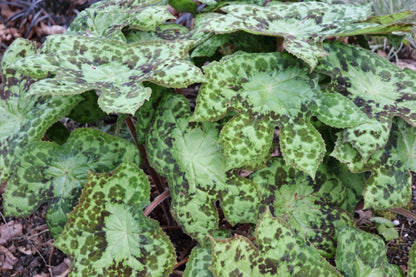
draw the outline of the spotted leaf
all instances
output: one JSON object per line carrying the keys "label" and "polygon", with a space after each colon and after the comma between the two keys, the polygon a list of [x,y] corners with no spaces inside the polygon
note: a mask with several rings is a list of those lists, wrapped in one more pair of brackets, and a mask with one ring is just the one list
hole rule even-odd
{"label": "spotted leaf", "polygon": [[358,151],[349,144],[338,142],[332,155],[336,157],[343,162],[347,163],[351,171],[357,172],[372,171],[372,174],[366,183],[366,188],[363,193],[365,202],[365,207],[380,210],[404,206],[410,201],[411,195],[411,182],[412,178],[409,171],[416,171],[416,129],[408,124],[402,119],[398,117],[393,120],[393,124],[390,137],[386,145],[383,149],[377,150],[372,156],[369,161],[364,162]]}
{"label": "spotted leaf", "polygon": [[41,54],[29,56],[15,63],[14,68],[26,75],[36,78],[44,78],[31,85],[28,95],[68,95],[79,94],[94,89],[101,93],[97,103],[105,113],[117,113],[134,114],[151,95],[151,89],[143,86],[142,82],[149,81],[163,86],[176,88],[185,87],[192,83],[201,82],[205,80],[200,69],[185,60],[191,41],[162,41],[140,42],[127,44],[113,40],[65,35],[49,36],[45,43]]}
{"label": "spotted leaf", "polygon": [[348,227],[342,227],[338,232],[338,244],[336,254],[336,264],[337,268],[345,277],[368,276],[404,276],[402,270],[396,265],[389,264],[386,254],[386,247],[382,239],[376,235],[367,233],[356,228]]}
{"label": "spotted leaf", "polygon": [[1,61],[1,69],[4,88],[1,92],[0,109],[0,181],[5,182],[14,170],[12,166],[12,160],[20,155],[24,147],[32,142],[40,140],[47,130],[52,125],[61,118],[70,113],[71,109],[83,99],[79,96],[52,97],[46,96],[34,96],[26,97],[29,86],[34,80],[21,74],[12,68],[11,65],[27,56],[35,53],[35,44],[26,40],[20,39],[16,39],[4,54]]}
{"label": "spotted leaf", "polygon": [[48,203],[47,222],[51,233],[56,237],[60,234],[67,220],[66,214],[71,211],[73,207],[77,202],[86,180],[88,170],[99,172],[109,171],[113,169],[124,160],[140,163],[140,155],[135,145],[120,138],[109,135],[95,129],[76,129],[62,146],[55,143],[45,142],[36,142],[29,145],[23,150],[12,166],[14,172],[3,196],[5,213],[9,216],[27,216],[34,212],[41,204]]}
{"label": "spotted leaf", "polygon": [[[209,25],[201,30],[221,34],[230,33],[242,30],[253,34],[266,35],[280,37],[284,38],[283,47],[284,49],[306,62],[313,70],[318,62],[318,58],[327,55],[326,51],[322,47],[322,42],[326,37],[348,35],[352,33],[362,34],[392,32],[398,28],[387,29],[387,27],[395,24],[387,20],[366,22],[364,21],[371,15],[371,6],[337,5],[329,4],[321,2],[315,2],[285,3],[274,1],[269,3],[264,7],[260,7],[256,5],[244,4],[231,4],[220,9],[227,14],[213,17]],[[413,24],[407,24],[406,27],[402,25],[401,30],[411,31]]]}
{"label": "spotted leaf", "polygon": [[268,209],[267,209],[258,223],[256,229],[256,240],[257,248],[248,238],[238,235],[230,239],[211,239],[212,246],[212,258],[213,264],[211,269],[215,276],[305,276],[341,276],[339,272],[332,266],[320,255],[316,249],[309,245],[298,235],[291,230],[286,222],[279,217],[274,218]]}
{"label": "spotted leaf", "polygon": [[70,271],[70,276],[168,276],[176,261],[175,251],[168,237],[159,226],[157,221],[144,216],[142,209],[149,203],[150,191],[150,185],[144,172],[132,163],[126,162],[121,164],[113,171],[109,173],[99,173],[89,172],[87,181],[83,190],[78,204],[68,216],[68,221],[63,232],[56,241],[55,245],[66,253],[72,260]]}
{"label": "spotted leaf", "polygon": [[326,257],[334,256],[336,244],[336,228],[340,226],[353,225],[353,221],[350,215],[345,211],[337,207],[345,200],[347,192],[346,188],[342,181],[324,164],[321,165],[314,180],[309,176],[285,164],[282,158],[275,157],[270,160],[267,167],[253,173],[250,177],[259,187],[262,197],[261,210],[268,206],[272,206],[276,216],[287,222],[289,226],[310,243],[319,249],[320,254]]}
{"label": "spotted leaf", "polygon": [[218,120],[224,116],[228,107],[238,111],[237,115],[225,125],[220,134],[220,141],[224,147],[224,153],[227,163],[227,169],[239,168],[256,169],[264,165],[270,155],[275,125],[279,126],[281,151],[287,163],[304,171],[313,176],[323,157],[325,150],[324,142],[320,134],[310,122],[311,116],[316,115],[327,124],[336,127],[354,126],[368,121],[365,115],[351,104],[349,100],[341,95],[329,94],[322,93],[314,75],[309,75],[305,64],[289,55],[280,53],[262,53],[254,54],[238,52],[232,55],[224,57],[220,62],[214,62],[204,67],[204,71],[209,81],[201,86],[192,120],[197,121]]}
{"label": "spotted leaf", "polygon": [[317,70],[332,77],[332,90],[344,95],[372,120],[351,128],[345,129],[342,133],[342,142],[351,144],[361,154],[365,163],[376,150],[384,147],[389,137],[392,118],[397,115],[416,128],[416,72],[409,70],[402,70],[387,60],[376,54],[356,46],[339,43],[327,43],[324,48],[329,52],[329,56],[322,60]]}
{"label": "spotted leaf", "polygon": [[257,218],[255,214],[241,212],[248,208],[257,210],[256,204],[257,192],[255,184],[249,182],[241,186],[239,181],[226,181],[234,176],[227,177],[225,171],[225,159],[221,151],[221,147],[217,140],[220,126],[216,123],[206,122],[195,128],[188,124],[191,114],[188,100],[181,96],[169,95],[161,101],[156,113],[154,122],[146,141],[146,147],[148,152],[150,164],[163,176],[168,180],[172,198],[172,213],[178,222],[186,232],[202,244],[214,230],[218,229],[218,214],[215,204],[217,200],[224,201],[223,209],[230,222],[256,222]]}
{"label": "spotted leaf", "polygon": [[408,270],[407,272],[408,276],[415,276],[416,274],[416,244],[413,244],[410,250],[409,255]]}
{"label": "spotted leaf", "polygon": [[68,28],[67,34],[85,35],[100,38],[110,38],[122,41],[127,41],[123,33],[123,28],[135,29],[145,31],[155,31],[156,27],[170,19],[176,19],[173,15],[169,13],[166,5],[156,5],[161,0],[148,0],[144,1],[140,0],[131,1],[127,0],[108,0],[101,1],[92,5],[88,8],[82,11],[74,20]]}

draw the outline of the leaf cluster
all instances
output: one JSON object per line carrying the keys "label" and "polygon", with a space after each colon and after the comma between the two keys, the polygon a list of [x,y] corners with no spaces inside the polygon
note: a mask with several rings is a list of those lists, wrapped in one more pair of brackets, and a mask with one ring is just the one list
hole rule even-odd
{"label": "leaf cluster", "polygon": [[[8,49],[0,63],[4,87],[1,93],[0,112],[0,179],[6,186],[3,205],[7,216],[28,216],[44,203],[48,205],[47,222],[57,246],[72,259],[70,276],[166,276],[175,268],[176,256],[174,246],[157,221],[146,217],[170,193],[169,213],[177,225],[197,242],[186,265],[184,276],[402,276],[401,268],[388,263],[384,241],[378,236],[361,230],[354,224],[353,215],[357,203],[364,200],[365,208],[380,211],[406,206],[411,197],[411,172],[416,170],[416,72],[400,69],[383,58],[361,47],[343,42],[345,37],[371,35],[403,35],[414,31],[415,24],[400,21],[413,14],[409,11],[383,16],[371,16],[371,7],[319,2],[239,1],[232,2],[202,1],[200,8],[192,1],[169,1],[176,9],[194,14],[192,29],[175,23],[165,0],[105,0],[97,3],[79,14],[65,34],[50,36],[38,50],[30,41],[18,39]],[[94,123],[95,128],[79,128],[71,132],[60,121],[67,116],[80,123]],[[98,128],[106,114],[118,116],[117,131],[111,132],[109,126]],[[151,175],[158,196],[149,203],[151,187],[145,172]],[[416,259],[412,248],[408,272],[415,271]],[[122,122],[127,122],[132,137],[121,134]],[[335,267],[327,261],[335,256]]]}

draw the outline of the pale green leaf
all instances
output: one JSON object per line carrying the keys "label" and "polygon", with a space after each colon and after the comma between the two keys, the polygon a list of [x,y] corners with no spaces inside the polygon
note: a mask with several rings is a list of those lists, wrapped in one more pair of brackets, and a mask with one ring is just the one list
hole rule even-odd
{"label": "pale green leaf", "polygon": [[60,234],[67,220],[66,213],[70,212],[77,202],[86,180],[88,170],[103,172],[111,170],[123,161],[130,161],[140,164],[140,154],[135,145],[120,138],[109,135],[95,129],[76,129],[62,146],[55,143],[45,142],[35,142],[26,147],[12,165],[14,173],[11,178],[3,196],[5,213],[9,216],[26,216],[32,214],[41,204],[48,203],[47,221],[50,231],[55,237]]}
{"label": "pale green leaf", "polygon": [[[226,177],[225,170],[225,159],[221,151],[221,147],[217,140],[220,126],[216,123],[207,122],[193,128],[189,123],[191,114],[188,100],[182,96],[169,95],[163,99],[157,109],[154,122],[151,128],[145,144],[148,154],[150,164],[163,176],[168,180],[172,198],[172,213],[178,222],[188,234],[203,244],[210,234],[218,228],[218,212],[215,206],[217,200],[224,201],[223,211],[229,217],[229,221],[234,223],[257,222],[256,213],[242,213],[246,208],[257,210],[256,201],[257,193],[255,185],[249,182],[240,187],[240,183],[234,181],[236,177],[232,175]],[[232,179],[229,183],[228,178]]]}
{"label": "pale green leaf", "polygon": [[409,252],[409,256],[408,269],[407,274],[408,272],[408,276],[416,276],[416,245],[414,242]]}
{"label": "pale green leaf", "polygon": [[113,171],[109,173],[96,173],[90,172],[78,204],[68,216],[68,222],[63,232],[56,241],[55,245],[71,257],[70,276],[168,276],[176,261],[175,251],[168,237],[161,229],[156,221],[144,216],[142,209],[149,203],[150,185],[144,172],[132,163],[126,162],[121,164]]}
{"label": "pale green leaf", "polygon": [[[322,45],[323,40],[328,37],[347,35],[354,33],[390,33],[398,29],[390,26],[394,26],[395,22],[390,22],[383,24],[376,21],[370,22],[364,22],[371,15],[371,6],[337,5],[311,1],[295,3],[271,1],[264,7],[260,7],[256,5],[244,4],[231,4],[220,9],[227,14],[219,16],[215,16],[206,27],[201,30],[221,34],[230,33],[242,30],[250,33],[280,37],[284,38],[283,48],[292,54],[305,61],[313,70],[317,64],[319,57],[323,57],[327,54]],[[403,28],[403,30],[410,32],[411,28],[415,24],[408,24],[407,28]]]}
{"label": "pale green leaf", "polygon": [[79,96],[52,97],[44,96],[34,96],[26,97],[29,86],[34,80],[21,74],[12,68],[15,63],[27,56],[35,53],[35,43],[21,39],[17,39],[9,47],[2,57],[1,63],[1,67],[4,89],[1,93],[0,108],[0,174],[2,182],[6,182],[10,175],[14,170],[12,167],[12,160],[20,155],[23,148],[32,142],[40,140],[50,126],[61,118],[70,113],[71,109],[83,99]]}
{"label": "pale green leaf", "polygon": [[212,258],[213,264],[211,269],[215,276],[241,276],[245,277],[256,276],[341,276],[337,270],[333,267],[320,255],[316,249],[309,245],[298,235],[292,231],[281,217],[274,218],[268,209],[266,211],[256,226],[256,240],[257,248],[248,238],[238,235],[230,239],[211,239],[212,246]]}
{"label": "pale green leaf", "polygon": [[31,85],[28,95],[66,95],[79,94],[91,90],[96,90],[101,94],[98,100],[99,107],[106,113],[119,113],[134,114],[151,95],[151,89],[143,86],[142,82],[147,81],[168,87],[181,88],[197,82],[203,82],[205,79],[200,69],[185,60],[191,41],[155,41],[126,44],[113,40],[65,35],[49,36],[45,43],[41,54],[29,56],[15,63],[14,68],[26,75],[36,78],[44,78]]}
{"label": "pale green leaf", "polygon": [[[308,74],[308,68],[300,61],[287,54],[277,53],[262,53],[254,54],[238,52],[232,55],[224,57],[220,62],[213,62],[203,68],[208,82],[202,85],[197,100],[193,121],[214,121],[224,117],[229,107],[235,110],[239,113],[225,125],[220,135],[220,141],[224,147],[224,154],[227,160],[227,169],[240,168],[256,169],[262,166],[267,161],[271,148],[275,125],[280,127],[280,143],[283,155],[287,163],[314,176],[325,152],[324,142],[320,134],[310,122],[310,118],[315,115],[321,118],[326,124],[336,127],[356,126],[365,122],[369,119],[344,97],[321,92],[316,76]],[[336,121],[330,117],[337,117]]]}
{"label": "pale green leaf", "polygon": [[262,197],[261,210],[268,206],[273,206],[276,217],[282,217],[298,234],[316,247],[322,256],[329,257],[334,256],[336,243],[336,227],[343,226],[353,225],[353,221],[350,215],[345,211],[336,206],[343,202],[347,193],[346,186],[337,176],[333,169],[327,166],[327,162],[323,163],[318,170],[314,181],[313,179],[304,173],[286,165],[282,158],[273,157],[266,167],[250,175],[253,181],[258,184]]}
{"label": "pale green leaf", "polygon": [[387,60],[376,54],[356,46],[339,43],[328,43],[324,46],[330,55],[321,60],[317,70],[328,75],[332,78],[332,90],[342,94],[356,105],[372,121],[364,123],[352,128],[348,128],[343,131],[342,138],[342,143],[349,143],[358,150],[365,162],[378,149],[383,148],[387,142],[391,126],[391,121],[394,116],[400,117],[416,128],[416,73],[409,70],[402,70]]}
{"label": "pale green leaf", "polygon": [[381,238],[376,235],[367,233],[364,231],[351,227],[344,227],[339,229],[338,234],[338,244],[336,254],[336,265],[337,267],[345,277],[390,276],[404,276],[402,270],[396,265],[392,265],[388,263],[385,244]]}
{"label": "pale green leaf", "polygon": [[176,19],[173,15],[169,13],[166,5],[153,5],[160,0],[141,1],[119,0],[105,0],[94,4],[80,13],[71,24],[68,29],[67,34],[84,35],[100,38],[110,38],[122,41],[126,41],[125,37],[123,33],[123,28],[137,29],[143,31],[155,31],[156,27],[170,19]]}

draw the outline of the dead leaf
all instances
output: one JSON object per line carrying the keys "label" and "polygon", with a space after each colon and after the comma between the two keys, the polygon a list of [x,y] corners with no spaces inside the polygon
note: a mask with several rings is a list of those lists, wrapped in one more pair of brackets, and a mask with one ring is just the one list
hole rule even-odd
{"label": "dead leaf", "polygon": [[18,260],[8,249],[2,246],[0,246],[0,271],[12,270],[14,265],[15,265]]}
{"label": "dead leaf", "polygon": [[13,221],[8,222],[8,223],[0,225],[0,245],[4,245],[7,241],[16,237],[24,235],[23,234],[22,230],[22,226],[20,223],[16,223]]}
{"label": "dead leaf", "polygon": [[71,264],[70,259],[66,258],[62,263],[52,269],[52,272],[53,276],[58,277],[64,277],[68,275],[70,264]]}

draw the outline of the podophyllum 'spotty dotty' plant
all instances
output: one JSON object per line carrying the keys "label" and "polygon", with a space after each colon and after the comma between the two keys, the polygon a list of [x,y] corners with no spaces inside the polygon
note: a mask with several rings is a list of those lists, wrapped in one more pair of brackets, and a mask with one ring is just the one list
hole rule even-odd
{"label": "podophyllum 'spotty dotty' plant", "polygon": [[[47,223],[58,247],[72,258],[70,276],[168,276],[176,263],[174,247],[157,222],[143,215],[143,208],[149,205],[150,184],[140,166],[146,167],[156,181],[161,176],[167,180],[171,197],[170,212],[182,230],[197,241],[186,265],[185,276],[402,276],[402,269],[387,262],[385,245],[381,237],[357,229],[352,218],[357,203],[363,200],[366,208],[382,211],[407,205],[411,197],[411,171],[416,171],[416,72],[400,69],[383,58],[361,47],[343,42],[344,37],[368,35],[387,35],[403,36],[412,32],[416,25],[399,21],[413,14],[409,11],[372,18],[369,6],[338,5],[319,2],[284,3],[275,1],[216,2],[206,0],[196,16],[191,29],[167,21],[175,19],[168,11],[166,2],[150,0],[100,1],[79,14],[64,35],[51,35],[39,49],[31,42],[19,38],[10,46],[1,60],[3,84],[0,106],[0,180],[7,185],[2,198],[6,216],[28,216],[44,203],[48,204]],[[80,123],[93,122],[110,113],[127,120],[136,144],[123,136],[97,129],[76,129],[70,134],[59,120],[67,116]],[[232,226],[252,226],[247,236],[235,235],[218,224],[222,216]],[[192,0],[169,1],[177,9],[195,13],[195,4]],[[198,93],[195,106],[181,92],[190,85]],[[416,272],[416,247],[410,251],[409,274]],[[45,134],[57,142],[41,141]],[[335,257],[336,267],[325,260]],[[164,193],[164,186],[159,183],[158,193]],[[242,170],[253,171],[249,176],[241,174]]]}

